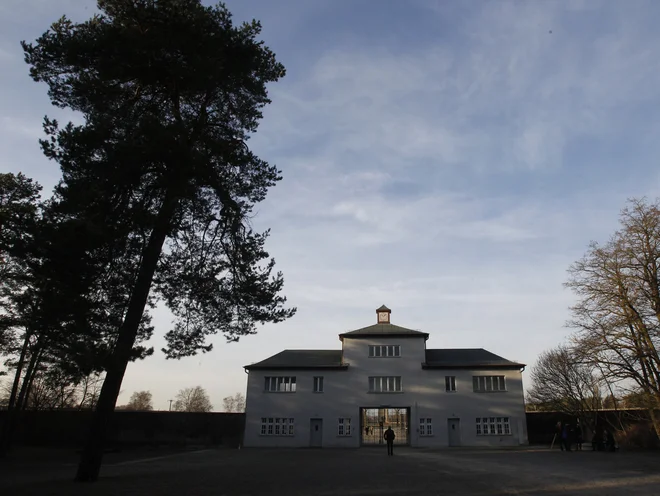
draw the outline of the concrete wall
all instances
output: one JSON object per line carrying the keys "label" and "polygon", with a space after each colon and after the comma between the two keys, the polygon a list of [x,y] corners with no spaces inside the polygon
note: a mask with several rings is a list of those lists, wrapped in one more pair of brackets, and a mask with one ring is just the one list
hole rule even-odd
{"label": "concrete wall", "polygon": [[[239,413],[146,412],[118,411],[113,415],[109,428],[109,435],[107,446],[120,448],[134,445],[175,446],[195,445],[236,447],[240,444],[244,425],[244,415]],[[51,411],[26,411],[21,413],[18,424],[14,432],[14,441],[18,444],[41,446],[81,447],[88,434],[92,411],[53,410]],[[0,411],[0,424],[1,426],[7,411]]]}
{"label": "concrete wall", "polygon": [[[409,407],[411,412],[410,431],[411,446],[442,447],[449,445],[447,422],[449,418],[460,418],[461,444],[467,446],[491,446],[527,444],[527,433],[521,372],[517,370],[424,370],[421,366],[425,359],[425,340],[420,337],[375,337],[371,338],[345,338],[343,342],[344,362],[349,365],[347,370],[330,370],[250,371],[248,379],[246,425],[243,446],[301,447],[310,445],[310,419],[316,418],[323,419],[322,443],[326,447],[358,447],[360,443],[360,407]],[[509,417],[512,434],[507,436],[476,436],[476,417],[497,417]],[[261,417],[294,418],[295,436],[261,436]],[[507,392],[473,393],[472,375],[505,375]],[[402,393],[369,393],[368,388],[368,376],[402,376]],[[264,380],[265,376],[296,376],[297,392],[264,393]],[[397,344],[401,346],[401,357],[383,358],[368,358],[368,345]],[[434,435],[430,437],[419,437],[419,417],[432,419]],[[350,437],[337,436],[339,418],[350,418],[353,432]],[[452,393],[445,392],[445,376],[456,376],[457,391]],[[315,376],[324,376],[324,393],[313,393],[313,380]]]}
{"label": "concrete wall", "polygon": [[[190,414],[175,412],[126,412],[118,411],[113,424],[109,446],[119,447],[137,445],[200,445],[237,447],[242,437],[245,423],[245,414],[206,413]],[[54,411],[26,411],[17,431],[17,444],[41,446],[80,447],[87,434],[92,412],[56,410]],[[554,434],[554,428],[557,421],[575,423],[576,418],[557,412],[527,412],[526,416],[530,443],[537,444],[550,445]],[[603,411],[598,414],[599,423],[607,427],[611,425],[629,425],[648,421],[648,412],[641,410],[623,410],[619,411]],[[0,410],[0,427],[7,412]],[[585,432],[585,440],[591,441],[591,432]],[[425,446],[425,443],[418,443],[419,446]]]}

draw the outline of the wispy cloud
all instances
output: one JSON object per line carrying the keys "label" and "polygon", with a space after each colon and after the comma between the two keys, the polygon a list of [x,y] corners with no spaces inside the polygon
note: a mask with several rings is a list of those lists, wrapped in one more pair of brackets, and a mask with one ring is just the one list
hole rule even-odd
{"label": "wispy cloud", "polygon": [[[167,399],[172,389],[201,383],[208,386],[217,404],[245,382],[240,366],[290,347],[338,347],[336,333],[373,322],[374,309],[384,302],[393,308],[395,323],[431,332],[430,347],[479,346],[531,364],[540,350],[555,344],[568,332],[563,326],[572,297],[562,286],[567,266],[581,255],[590,239],[605,239],[616,225],[618,211],[627,196],[656,195],[660,191],[656,111],[660,103],[660,39],[654,21],[660,9],[656,2],[507,2],[416,1],[396,4],[374,16],[372,1],[277,2],[227,2],[239,19],[261,18],[265,40],[287,65],[288,77],[271,87],[272,103],[251,145],[261,157],[282,167],[285,180],[274,188],[253,222],[258,229],[273,228],[268,247],[285,275],[285,292],[300,311],[289,323],[263,328],[260,333],[228,348],[220,343],[213,355],[165,366],[159,357],[130,367],[125,389],[152,389],[158,401]],[[0,81],[0,142],[4,155],[0,167],[25,170],[49,182],[55,165],[46,163],[33,141],[46,112],[45,87],[30,83],[16,43],[20,39],[33,39],[63,12],[76,19],[90,16],[95,3],[14,0],[0,23],[0,51],[2,68],[13,77]],[[168,328],[169,314],[158,311],[157,332],[160,337]],[[163,379],[162,370],[174,371],[176,378]]]}

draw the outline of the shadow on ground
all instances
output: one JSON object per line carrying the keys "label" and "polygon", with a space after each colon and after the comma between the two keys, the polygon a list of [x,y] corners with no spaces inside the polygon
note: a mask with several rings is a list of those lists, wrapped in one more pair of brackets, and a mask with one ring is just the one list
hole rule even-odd
{"label": "shadow on ground", "polygon": [[11,470],[11,465],[0,468],[0,492],[7,494],[36,495],[191,495],[299,495],[322,496],[419,495],[547,495],[660,495],[659,453],[602,453],[589,451],[568,453],[543,449],[517,450],[429,450],[401,448],[391,458],[381,449],[342,450],[276,449],[208,450],[184,453],[146,453],[118,454],[107,456],[101,480],[93,484],[72,483],[76,459],[31,464],[30,470]]}

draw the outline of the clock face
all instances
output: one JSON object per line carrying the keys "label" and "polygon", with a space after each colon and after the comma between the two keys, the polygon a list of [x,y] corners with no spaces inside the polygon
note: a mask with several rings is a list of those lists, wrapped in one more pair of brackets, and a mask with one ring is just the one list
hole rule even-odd
{"label": "clock face", "polygon": [[387,322],[388,320],[388,313],[386,312],[380,312],[379,315],[379,321],[382,322]]}

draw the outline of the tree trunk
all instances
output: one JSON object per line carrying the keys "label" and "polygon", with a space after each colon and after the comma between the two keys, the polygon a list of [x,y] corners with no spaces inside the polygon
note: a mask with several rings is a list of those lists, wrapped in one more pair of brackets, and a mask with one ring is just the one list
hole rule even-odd
{"label": "tree trunk", "polygon": [[108,425],[112,417],[123,379],[130,357],[148,298],[153,278],[168,231],[170,222],[176,207],[177,199],[168,194],[161,207],[144,254],[135,285],[133,289],[125,318],[120,330],[106,373],[92,421],[90,432],[82,454],[75,480],[81,482],[92,482],[98,479],[104,451]]}
{"label": "tree trunk", "polygon": [[15,410],[15,405],[19,388],[21,376],[26,357],[29,344],[29,340],[31,336],[30,332],[26,330],[24,341],[16,368],[14,379],[7,408],[7,412],[0,436],[0,457],[5,456],[11,447],[11,432],[14,424]]}
{"label": "tree trunk", "polygon": [[26,409],[29,400],[29,396],[34,380],[36,374],[36,370],[43,356],[44,346],[42,342],[38,341],[32,354],[23,382],[16,406],[16,411],[21,411]]}
{"label": "tree trunk", "polygon": [[660,397],[657,395],[653,395],[653,402],[650,406],[649,410],[649,414],[655,431],[659,439],[660,437],[660,420],[659,416],[660,412]]}
{"label": "tree trunk", "polygon": [[[34,373],[41,356],[42,349],[40,338],[36,344],[27,367],[19,393],[12,410],[9,411],[3,429],[2,447],[0,451],[7,452],[11,449],[14,428],[22,410],[24,410],[31,385],[34,378]],[[26,339],[25,343],[30,342]],[[22,359],[25,360],[25,355]],[[27,349],[24,351],[27,353]]]}

